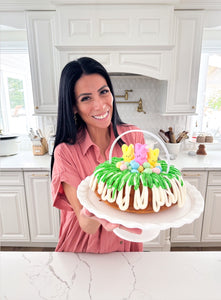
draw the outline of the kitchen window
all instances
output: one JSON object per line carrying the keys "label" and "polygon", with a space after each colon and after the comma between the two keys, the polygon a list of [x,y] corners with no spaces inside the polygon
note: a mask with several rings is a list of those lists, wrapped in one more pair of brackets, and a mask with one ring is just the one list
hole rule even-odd
{"label": "kitchen window", "polygon": [[[193,117],[192,128],[197,120],[199,131],[200,131],[212,134],[215,140],[221,141],[221,127],[220,123],[221,117],[221,29],[216,29],[214,30],[207,30],[204,35],[205,39],[203,43],[200,71],[198,92],[197,107],[197,115],[194,119]],[[219,39],[215,39],[211,38],[213,36],[219,36]]]}
{"label": "kitchen window", "polygon": [[36,127],[36,121],[33,115],[34,111],[31,81],[28,52],[26,50],[18,51],[14,50],[4,50],[0,55],[0,81],[1,85],[0,104],[0,128],[5,133],[27,134],[30,127]]}

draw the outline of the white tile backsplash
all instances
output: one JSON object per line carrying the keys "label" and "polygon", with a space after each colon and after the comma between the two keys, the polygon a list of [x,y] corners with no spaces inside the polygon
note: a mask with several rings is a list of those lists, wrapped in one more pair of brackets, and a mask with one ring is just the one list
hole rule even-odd
{"label": "white tile backsplash", "polygon": [[[137,112],[137,104],[128,104],[125,100],[125,104],[118,103],[117,105],[120,116],[124,122],[133,124],[144,130],[150,131],[156,134],[160,129],[167,131],[169,126],[173,126],[175,133],[178,133],[186,128],[186,124],[187,120],[186,116],[163,116],[158,113],[159,97],[164,97],[163,91],[165,91],[166,86],[166,82],[151,78],[140,76],[131,76],[125,77],[115,76],[111,78],[113,84],[115,95],[120,95],[124,94],[124,89],[130,89],[134,90],[129,95],[128,101],[139,101],[140,97],[143,101],[143,109],[146,113],[141,112]],[[123,98],[116,98],[116,101],[120,101],[124,100]]]}
{"label": "white tile backsplash", "polygon": [[[113,84],[115,95],[123,95],[125,90],[128,89],[128,90],[132,89],[134,91],[129,93],[128,104],[125,100],[125,104],[118,103],[117,105],[120,117],[124,122],[128,123],[133,124],[144,130],[152,132],[156,134],[161,129],[167,131],[169,126],[172,126],[176,134],[185,129],[187,125],[187,117],[182,115],[172,116],[163,116],[158,113],[158,98],[164,96],[162,91],[165,91],[166,86],[166,82],[151,78],[140,76],[112,76],[111,79]],[[56,126],[56,116],[48,117],[41,116],[39,119],[39,124],[47,138],[49,136],[51,131],[55,130]],[[137,112],[137,108],[138,104],[129,104],[129,101],[138,101],[141,97],[143,101],[143,110],[146,111],[146,115],[142,112]],[[116,98],[116,101],[124,101],[124,98]]]}

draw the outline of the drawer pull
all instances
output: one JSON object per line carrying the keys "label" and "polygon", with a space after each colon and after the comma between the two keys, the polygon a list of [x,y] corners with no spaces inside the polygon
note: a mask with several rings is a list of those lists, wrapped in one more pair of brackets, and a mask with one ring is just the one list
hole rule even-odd
{"label": "drawer pull", "polygon": [[49,174],[33,174],[30,176],[35,177],[49,177]]}
{"label": "drawer pull", "polygon": [[199,177],[201,175],[199,174],[188,174],[182,173],[182,176],[186,177],[184,176],[193,177]]}

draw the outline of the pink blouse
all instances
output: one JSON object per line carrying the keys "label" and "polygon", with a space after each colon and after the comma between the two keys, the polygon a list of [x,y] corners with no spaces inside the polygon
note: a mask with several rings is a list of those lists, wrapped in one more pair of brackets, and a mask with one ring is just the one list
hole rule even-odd
{"label": "pink blouse", "polygon": [[[60,209],[60,227],[59,240],[55,251],[75,252],[107,253],[116,251],[125,252],[134,251],[134,252],[143,250],[143,244],[141,243],[130,242],[122,239],[117,236],[112,232],[106,231],[102,225],[99,228],[95,234],[88,234],[83,231],[80,226],[77,218],[63,191],[62,182],[72,185],[76,189],[82,180],[93,173],[96,166],[105,161],[100,154],[98,146],[93,143],[87,131],[84,139],[80,139],[76,144],[72,145],[64,143],[58,145],[55,150],[54,156],[55,160],[54,163],[51,188],[52,188],[53,205],[59,209]],[[126,144],[144,143],[143,133],[139,132],[135,132],[124,135],[122,138]],[[126,131],[139,128],[129,125],[127,126],[118,126],[118,133],[120,134]],[[113,150],[112,156],[122,156],[122,151],[120,146],[116,144]],[[115,139],[112,127],[111,125],[111,137],[110,144],[105,153],[107,160],[108,158],[111,145]]]}

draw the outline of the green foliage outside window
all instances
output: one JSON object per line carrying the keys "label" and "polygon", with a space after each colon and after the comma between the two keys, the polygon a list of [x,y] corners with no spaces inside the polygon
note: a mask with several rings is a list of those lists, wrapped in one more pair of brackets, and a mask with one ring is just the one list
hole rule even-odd
{"label": "green foliage outside window", "polygon": [[208,107],[215,110],[220,111],[221,109],[221,90],[219,90],[214,94],[216,95],[214,95],[208,99]]}
{"label": "green foliage outside window", "polygon": [[8,89],[9,93],[10,105],[11,109],[13,109],[18,106],[23,107],[24,107],[24,97],[23,82],[22,80],[13,78],[8,78]]}

